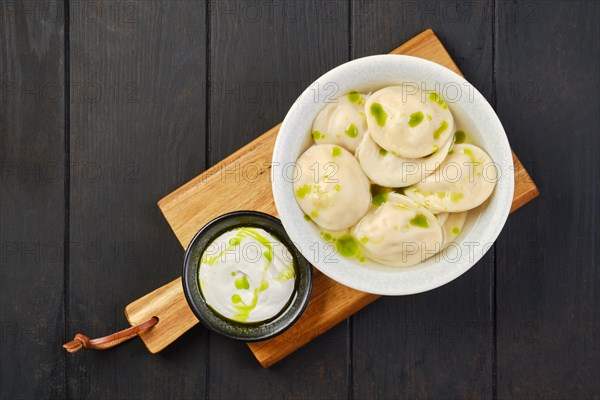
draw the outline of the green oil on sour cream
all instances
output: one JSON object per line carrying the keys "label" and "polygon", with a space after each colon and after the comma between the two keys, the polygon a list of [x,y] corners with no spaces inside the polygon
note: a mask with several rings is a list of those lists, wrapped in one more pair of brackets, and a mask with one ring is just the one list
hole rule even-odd
{"label": "green oil on sour cream", "polygon": [[[201,290],[208,305],[225,318],[242,323],[263,321],[276,315],[282,310],[294,291],[295,270],[293,260],[287,248],[270,233],[260,228],[248,227],[240,227],[224,233],[215,239],[202,257],[199,267],[199,281]],[[247,249],[253,249],[252,256],[247,253]],[[210,255],[208,249],[215,253]],[[286,301],[281,303],[281,298]],[[263,295],[267,291],[271,292]]]}

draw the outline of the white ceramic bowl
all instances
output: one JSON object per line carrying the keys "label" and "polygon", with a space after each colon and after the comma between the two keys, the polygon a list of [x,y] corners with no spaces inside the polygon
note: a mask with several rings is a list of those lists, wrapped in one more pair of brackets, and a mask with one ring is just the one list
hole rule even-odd
{"label": "white ceramic bowl", "polygon": [[[366,292],[384,295],[406,295],[427,291],[448,283],[470,269],[490,248],[502,229],[510,211],[514,188],[513,165],[510,147],[504,130],[495,112],[482,95],[464,79],[446,68],[432,62],[415,57],[395,55],[379,55],[359,59],[346,63],[326,73],[304,91],[289,111],[278,134],[274,149],[272,175],[275,204],[284,227],[292,240],[307,259],[324,274],[346,286]],[[411,267],[396,267],[384,266],[368,259],[364,262],[340,256],[320,235],[318,226],[304,219],[304,214],[296,202],[293,189],[293,165],[298,158],[312,143],[310,136],[313,120],[326,103],[353,90],[368,92],[387,86],[401,84],[411,82],[419,85],[424,84],[426,90],[436,90],[446,101],[452,112],[458,129],[467,131],[468,141],[481,147],[488,153],[497,165],[499,178],[492,196],[481,206],[469,212],[469,217],[456,243],[449,246],[439,254]]]}

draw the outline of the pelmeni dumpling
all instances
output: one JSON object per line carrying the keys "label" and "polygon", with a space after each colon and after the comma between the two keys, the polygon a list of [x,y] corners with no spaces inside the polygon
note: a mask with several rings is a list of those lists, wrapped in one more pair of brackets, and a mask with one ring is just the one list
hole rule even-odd
{"label": "pelmeni dumpling", "polygon": [[446,143],[454,131],[454,119],[444,100],[436,93],[427,93],[419,91],[413,94],[407,92],[407,87],[401,86],[391,86],[377,91],[371,95],[366,104],[367,125],[372,137],[382,148],[399,156],[409,158],[420,158],[430,155]]}
{"label": "pelmeni dumpling", "polygon": [[424,207],[419,205],[407,197],[397,193],[390,193],[386,202],[379,207],[370,211],[352,230],[353,235],[357,238],[364,254],[368,257],[382,264],[397,266],[407,266],[414,265],[423,261],[441,250],[443,241],[442,229],[436,217]]}
{"label": "pelmeni dumpling", "polygon": [[443,227],[443,225],[447,219],[450,214],[451,213],[444,212],[442,213],[435,214],[438,219],[438,221]]}
{"label": "pelmeni dumpling", "polygon": [[405,194],[419,203],[424,205],[431,210],[441,212],[459,212],[468,210],[476,207],[483,203],[491,194],[497,181],[497,172],[496,167],[489,155],[480,148],[470,144],[456,144],[438,169],[422,181],[405,189]]}
{"label": "pelmeni dumpling", "polygon": [[450,137],[442,147],[430,156],[422,158],[411,159],[398,156],[386,151],[377,144],[371,137],[370,132],[366,132],[364,137],[355,154],[358,159],[363,170],[370,179],[375,183],[382,186],[391,187],[404,187],[417,183],[433,172],[443,161],[447,154],[454,138]]}
{"label": "pelmeni dumpling", "polygon": [[293,185],[297,201],[301,209],[317,224],[324,229],[334,231],[343,230],[355,224],[365,215],[371,204],[370,184],[356,159],[346,150],[338,146],[329,144],[311,146],[306,152],[301,155],[297,162],[296,180]]}
{"label": "pelmeni dumpling", "polygon": [[444,235],[444,246],[449,243],[455,240],[460,234],[466,221],[467,216],[469,212],[462,212],[460,213],[440,213],[436,215],[437,218],[442,227]]}
{"label": "pelmeni dumpling", "polygon": [[333,102],[326,105],[317,115],[313,123],[312,130],[312,136],[317,144],[335,144],[341,146],[350,151],[354,152],[361,141],[364,134],[367,129],[367,124],[364,110],[364,106],[367,96],[356,92],[352,92],[347,95],[339,98]]}

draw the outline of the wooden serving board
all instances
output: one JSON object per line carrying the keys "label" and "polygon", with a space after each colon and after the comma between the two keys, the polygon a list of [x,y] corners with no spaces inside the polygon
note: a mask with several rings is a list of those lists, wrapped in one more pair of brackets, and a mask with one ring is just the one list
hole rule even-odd
{"label": "wooden serving board", "polygon": [[[270,165],[275,138],[279,129],[278,125],[159,201],[158,205],[183,247],[186,248],[197,231],[212,219],[227,212],[238,210],[257,210],[277,216],[271,189],[270,174]],[[284,333],[270,340],[247,344],[263,367],[269,367],[337,324],[343,321],[379,297],[375,295],[357,291],[337,283],[315,269],[312,295],[306,310],[298,322]],[[159,352],[199,322],[188,306],[183,293],[181,277],[128,305],[124,311],[131,325],[139,324],[154,316],[159,318],[159,324],[139,335],[151,353]],[[460,71],[433,31],[427,30],[390,53],[403,54],[428,59],[444,66],[461,75]],[[517,157],[513,152],[515,175],[515,190],[511,211],[515,211],[538,195],[538,189]],[[222,193],[227,193],[227,200],[222,200]]]}

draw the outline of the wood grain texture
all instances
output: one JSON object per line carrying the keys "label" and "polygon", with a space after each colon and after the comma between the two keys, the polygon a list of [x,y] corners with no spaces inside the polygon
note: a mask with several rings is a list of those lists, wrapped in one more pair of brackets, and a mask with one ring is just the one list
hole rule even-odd
{"label": "wood grain texture", "polygon": [[307,308],[299,321],[284,333],[270,340],[248,344],[254,355],[261,365],[266,368],[271,366],[343,321],[381,296],[362,292],[349,288],[327,277],[313,267],[314,276],[313,293]]}
{"label": "wood grain texture", "polygon": [[139,325],[149,320],[148,315],[159,317],[159,323],[150,329],[143,331],[138,334],[149,352],[155,354],[161,351],[169,345],[177,338],[189,330],[199,322],[188,305],[183,290],[182,279],[179,278],[151,292],[130,304],[126,307],[125,314],[128,321],[132,326]]}
{"label": "wood grain texture", "polygon": [[[493,300],[491,296],[494,276],[494,247],[477,264],[461,277],[435,290],[413,296],[384,297],[353,317],[352,345],[353,349],[354,397],[361,399],[414,398],[418,399],[493,398]],[[492,22],[491,1],[482,1],[469,3],[440,1],[416,2],[391,0],[372,2],[355,2],[353,39],[355,58],[382,52],[419,32],[424,24],[431,26],[448,50],[436,52],[436,59],[447,63],[452,70],[460,75],[464,66],[466,78],[493,104]],[[517,185],[514,192],[519,193],[522,189]],[[459,7],[458,15],[453,7]]]}
{"label": "wood grain texture", "polygon": [[[70,240],[78,245],[83,257],[73,252],[70,273],[68,307],[70,320],[75,322],[67,327],[69,337],[80,331],[96,337],[121,329],[127,323],[119,304],[126,304],[181,274],[182,252],[150,200],[172,189],[205,166],[205,92],[204,87],[206,45],[205,4],[197,1],[161,1],[131,2],[91,1],[70,3],[70,42],[71,78],[74,90],[71,101],[71,210]],[[185,398],[204,397],[205,362],[206,347],[204,331],[200,330],[197,335],[187,338],[170,349],[170,353],[148,363],[147,354],[139,340],[119,348],[118,352],[87,352],[67,358],[68,378],[68,398],[126,398],[163,399],[177,395]]]}
{"label": "wood grain texture", "polygon": [[[211,1],[211,48],[210,73],[212,94],[209,106],[209,163],[216,163],[279,123],[301,92],[323,73],[348,60],[348,1],[292,0],[268,2],[253,2],[233,0]],[[208,393],[212,398],[237,399],[291,398],[308,399],[348,397],[348,362],[347,333],[344,326],[338,326],[312,343],[310,351],[299,353],[269,371],[260,368],[245,343],[232,341],[220,335],[210,334],[210,341]],[[251,158],[239,160],[237,172],[226,174],[227,184],[219,186],[218,194],[214,192],[211,199],[205,203],[224,203],[222,194],[226,194],[228,202],[237,208],[257,208],[270,212],[274,209],[270,186],[270,172],[271,152],[260,155],[258,161]],[[271,147],[274,130],[273,135],[258,143]],[[243,198],[251,199],[252,203],[237,204]],[[314,384],[328,377],[328,385]],[[232,184],[236,186],[236,191],[229,191]],[[232,376],[236,377],[236,383],[232,384]],[[259,7],[260,15],[254,12]]]}
{"label": "wood grain texture", "polygon": [[[532,207],[526,207],[510,218],[497,245],[497,399],[565,398],[597,398],[600,394],[600,240],[598,233],[600,226],[600,104],[598,93],[600,85],[599,2],[503,2],[502,12],[498,12],[497,77],[498,93],[497,112],[504,123],[513,148],[520,154],[527,154],[527,165],[543,194]],[[548,21],[561,21],[551,29],[545,29]]]}
{"label": "wood grain texture", "polygon": [[0,3],[0,285],[0,399],[61,398],[65,396],[64,354],[57,344],[64,341],[64,253],[63,249],[65,222],[64,183],[64,139],[65,85],[62,1],[56,3],[58,14],[41,15],[30,11],[36,6],[36,1],[4,2]]}
{"label": "wood grain texture", "polygon": [[[255,209],[277,215],[271,192],[269,165],[278,125],[160,201],[159,206],[185,249],[199,228],[212,219],[226,212],[244,209]],[[265,367],[272,365],[324,332],[355,313],[378,297],[349,289],[335,283],[323,274],[315,274],[313,295],[306,311],[294,327],[278,337],[264,342],[249,345],[259,362]],[[418,56],[422,54],[432,61],[442,63],[460,74],[459,70],[433,32],[427,30],[391,53]],[[142,337],[149,349],[161,349],[179,337],[185,330],[178,325],[171,327],[159,324],[151,337]],[[532,181],[521,180],[515,190],[515,210],[526,194],[531,200],[538,192]],[[198,322],[195,318],[185,319],[183,315],[190,315],[184,302],[178,302],[181,306],[181,318],[169,317],[174,320],[185,321],[185,326],[191,326]],[[225,191],[235,201],[217,202],[213,200],[217,194]],[[249,166],[260,166],[252,177],[243,174]],[[147,311],[138,318],[137,323],[153,316]],[[145,298],[146,304],[152,305],[153,296]],[[165,313],[170,316],[178,311],[172,308]],[[333,293],[322,294],[320,290],[329,290]],[[331,298],[338,298],[337,302],[332,302]],[[523,169],[519,162],[516,168]],[[136,308],[141,311],[139,305],[136,301]]]}
{"label": "wood grain texture", "polygon": [[[413,39],[391,52],[391,54],[400,54],[417,56],[437,63],[446,67],[459,75],[465,77],[432,30],[427,30],[417,36]],[[514,163],[515,187],[511,211],[512,213],[535,198],[539,195],[539,191],[523,165],[514,152],[512,154]],[[490,99],[490,95],[489,87],[486,93],[484,85],[483,94],[488,93],[488,100]],[[483,8],[474,11],[483,15]],[[478,78],[475,76],[469,79],[473,82]],[[360,42],[362,38],[360,36],[355,39]],[[490,75],[490,70],[487,70],[484,74]],[[491,7],[491,2],[486,5]],[[491,58],[487,61],[491,62]],[[371,52],[364,55],[371,54]]]}
{"label": "wood grain texture", "polygon": [[[236,151],[204,172],[160,200],[157,204],[182,245],[185,249],[198,230],[216,216],[230,211],[251,209],[277,215],[273,199],[270,178],[271,171],[270,166],[275,139],[280,126],[279,124],[254,140]],[[390,53],[418,56],[439,63],[462,75],[433,31],[427,30]],[[512,211],[516,210],[539,195],[539,191],[516,155],[512,153],[515,164],[515,188]],[[236,202],[221,202],[213,201],[216,191],[221,191],[226,184],[228,196]]]}
{"label": "wood grain texture", "polygon": [[[212,29],[205,28],[207,1],[144,1],[70,0],[70,19],[63,20],[63,0],[1,0],[0,11],[0,399],[61,398],[265,398],[489,398],[493,399],[568,398],[598,398],[600,354],[598,228],[600,224],[600,158],[598,138],[599,39],[598,1],[503,1],[325,0],[319,9],[310,1],[210,1],[211,13],[227,13],[210,19]],[[182,251],[152,202],[281,121],[295,93],[328,69],[348,59],[389,50],[431,26],[459,68],[497,109],[512,145],[543,192],[543,197],[511,216],[493,251],[465,276],[430,293],[400,298],[382,298],[269,369],[260,368],[247,346],[210,335],[198,325],[157,356],[150,356],[138,340],[105,352],[81,352],[67,357],[60,346],[76,332],[103,335],[125,327],[122,306],[179,275]],[[71,133],[73,161],[63,146],[69,122],[77,124]],[[69,204],[73,207],[73,235],[65,237]],[[127,82],[137,83],[138,105],[122,102],[135,94]],[[71,101],[54,91],[63,92],[65,75],[70,82]],[[64,194],[65,178],[71,178],[73,192]],[[68,69],[67,36],[71,45],[71,73]],[[68,161],[72,175],[59,173]],[[12,91],[11,83],[30,84]]]}
{"label": "wood grain texture", "polygon": [[[230,211],[251,209],[277,215],[272,194],[270,178],[271,171],[270,166],[276,135],[280,127],[280,124],[236,151],[198,176],[157,202],[159,207],[184,249],[188,247],[191,240],[200,228],[217,216]],[[221,192],[224,186],[228,186],[227,197],[236,201],[214,201],[217,192]]]}

